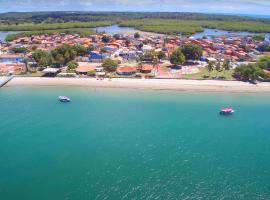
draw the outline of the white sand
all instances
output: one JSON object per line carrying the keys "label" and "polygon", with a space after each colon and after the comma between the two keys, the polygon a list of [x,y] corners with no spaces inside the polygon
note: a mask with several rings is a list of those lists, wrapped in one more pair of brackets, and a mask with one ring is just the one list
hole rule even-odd
{"label": "white sand", "polygon": [[151,79],[127,79],[129,78],[121,79],[119,78],[110,80],[108,79],[102,80],[98,80],[91,78],[54,78],[32,77],[16,77],[8,83],[5,87],[26,86],[80,86],[96,88],[115,88],[138,89],[168,90],[185,91],[225,92],[270,92],[270,83],[259,83],[256,85],[248,83],[236,81],[227,81],[205,80],[185,80]]}

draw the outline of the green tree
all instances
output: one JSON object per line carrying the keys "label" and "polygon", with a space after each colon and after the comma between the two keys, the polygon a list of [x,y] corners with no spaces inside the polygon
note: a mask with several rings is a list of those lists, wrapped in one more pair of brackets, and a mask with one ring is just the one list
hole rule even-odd
{"label": "green tree", "polygon": [[134,38],[138,39],[139,37],[140,39],[140,35],[139,32],[137,32],[134,34]]}
{"label": "green tree", "polygon": [[215,69],[217,73],[216,74],[217,77],[218,73],[222,71],[223,70],[222,66],[220,62],[217,62],[215,66]]}
{"label": "green tree", "polygon": [[17,53],[26,53],[30,51],[27,49],[28,48],[23,47],[15,47],[11,49],[12,52]]}
{"label": "green tree", "polygon": [[125,45],[128,47],[130,44],[131,42],[128,38],[125,42]]}
{"label": "green tree", "polygon": [[32,57],[33,57],[39,68],[40,67],[46,67],[51,65],[52,64],[52,60],[50,56],[47,52],[41,50],[37,50],[32,53]]}
{"label": "green tree", "polygon": [[141,56],[140,55],[140,59],[143,63],[143,61],[153,62],[156,57],[157,57],[155,51],[147,51],[146,53]]}
{"label": "green tree", "polygon": [[68,61],[67,66],[69,70],[73,70],[77,68],[78,67],[78,63],[74,60],[73,60],[69,62]]}
{"label": "green tree", "polygon": [[210,77],[210,73],[214,70],[215,66],[215,62],[213,61],[209,61],[206,67],[207,67],[208,73],[209,71],[209,75]]}
{"label": "green tree", "polygon": [[118,67],[118,63],[115,61],[111,59],[105,59],[103,63],[102,62],[102,67],[103,67],[105,71],[109,72],[113,72],[116,71],[117,67]]}
{"label": "green tree", "polygon": [[258,41],[264,41],[265,39],[265,35],[261,34],[259,35],[253,35],[252,38],[253,40]]}
{"label": "green tree", "polygon": [[231,65],[230,60],[226,59],[223,61],[222,67],[224,71],[224,73],[227,71],[231,70],[232,66]]}
{"label": "green tree", "polygon": [[159,61],[166,58],[166,54],[162,51],[160,51],[157,53],[157,57]]}
{"label": "green tree", "polygon": [[54,63],[57,67],[65,65],[70,61],[74,60],[76,56],[76,50],[75,52],[74,47],[66,44],[63,45],[51,51],[51,55],[54,61]]}
{"label": "green tree", "polygon": [[270,67],[270,56],[261,56],[263,57],[259,58],[260,59],[256,62],[258,66],[259,67],[263,69],[266,69]]}
{"label": "green tree", "polygon": [[73,46],[74,51],[75,51],[77,56],[84,56],[88,54],[90,52],[86,49],[88,48],[85,48],[83,45],[77,44]]}
{"label": "green tree", "polygon": [[263,70],[255,64],[249,64],[247,65],[243,64],[235,68],[234,76],[238,79],[244,81],[254,81],[259,80],[264,77],[266,77],[266,76]]}
{"label": "green tree", "polygon": [[90,45],[87,49],[88,52],[95,50],[95,49],[94,45]]}
{"label": "green tree", "polygon": [[170,58],[170,62],[174,65],[180,65],[184,64],[186,60],[185,61],[185,57],[184,55],[179,48],[178,50],[174,51],[171,56]]}
{"label": "green tree", "polygon": [[107,35],[103,35],[102,38],[102,42],[107,43],[111,42],[110,41],[110,37]]}
{"label": "green tree", "polygon": [[187,44],[181,47],[183,48],[181,50],[184,55],[187,61],[188,60],[199,60],[201,57],[203,52],[201,47],[199,45],[193,44]]}

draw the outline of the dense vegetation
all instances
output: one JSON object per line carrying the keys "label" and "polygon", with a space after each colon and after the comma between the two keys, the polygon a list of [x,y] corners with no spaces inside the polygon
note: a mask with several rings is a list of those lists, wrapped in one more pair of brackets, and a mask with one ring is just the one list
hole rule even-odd
{"label": "dense vegetation", "polygon": [[119,22],[120,26],[130,26],[143,31],[147,31],[166,34],[177,34],[181,33],[185,35],[188,35],[203,31],[205,27],[208,28],[221,29],[231,31],[248,31],[257,33],[261,33],[270,32],[270,25],[269,23],[253,21],[223,21],[201,20],[190,20],[160,19],[144,19],[140,20],[127,20]]}
{"label": "dense vegetation", "polygon": [[194,44],[187,44],[180,47],[172,53],[171,57],[170,58],[170,62],[174,65],[181,65],[185,63],[186,61],[191,60],[199,60],[201,57],[203,53],[203,52],[202,48],[198,45]]}
{"label": "dense vegetation", "polygon": [[109,72],[113,72],[116,71],[116,70],[118,66],[118,65],[117,61],[115,61],[111,59],[105,59],[103,63],[102,62],[102,67],[103,67],[105,71]]}
{"label": "dense vegetation", "polygon": [[114,24],[119,24],[122,26],[131,26],[140,30],[168,34],[177,34],[181,33],[185,35],[189,35],[198,32],[203,31],[204,28],[214,28],[235,31],[247,31],[259,33],[270,32],[270,19],[260,19],[245,17],[193,13],[181,13],[173,12],[175,13],[158,12],[154,13],[140,12],[74,12],[33,12],[31,13],[8,13],[0,14],[0,30],[7,31],[40,31],[57,30],[85,28],[93,28],[99,26],[104,26]]}
{"label": "dense vegetation", "polygon": [[99,26],[103,26],[112,25],[113,23],[112,21],[108,21],[90,22],[83,22],[75,21],[77,22],[58,23],[37,23],[39,24],[31,23],[27,23],[7,25],[3,24],[0,25],[0,30],[7,31],[34,31],[53,30],[63,29],[80,28],[94,28]]}
{"label": "dense vegetation", "polygon": [[251,64],[251,63],[246,65],[244,64],[241,65],[236,68],[234,74],[235,78],[236,78],[243,81],[251,81],[253,82],[257,80],[263,81],[261,80],[268,81],[269,81],[270,75],[269,77],[269,72],[266,70],[269,70],[270,62],[270,56],[263,56],[255,63]]}
{"label": "dense vegetation", "polygon": [[4,13],[0,14],[0,22],[7,24],[30,23],[57,23],[78,21],[82,22],[97,21],[107,21],[105,20],[114,21],[128,20],[139,19],[165,19],[198,20],[224,21],[232,22],[235,21],[248,21],[263,22],[270,23],[270,19],[258,19],[246,17],[234,16],[223,15],[211,14],[189,13],[179,12],[22,12],[12,12],[8,13]]}
{"label": "dense vegetation", "polygon": [[37,63],[38,67],[45,67],[49,66],[56,67],[61,67],[66,65],[70,66],[74,66],[73,62],[76,56],[80,56],[87,55],[88,53],[87,49],[81,45],[73,45],[75,46],[67,45],[66,44],[59,47],[58,47],[50,52],[39,50],[32,52],[32,56],[36,63]]}

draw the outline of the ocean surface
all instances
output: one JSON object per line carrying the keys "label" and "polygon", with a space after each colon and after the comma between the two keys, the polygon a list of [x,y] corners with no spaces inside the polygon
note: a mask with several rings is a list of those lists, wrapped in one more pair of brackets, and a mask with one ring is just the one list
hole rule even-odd
{"label": "ocean surface", "polygon": [[[164,91],[149,91],[55,87],[17,87],[12,88],[4,87],[0,92],[0,199],[7,200],[21,199],[34,200],[49,200],[69,199],[73,200],[104,199],[197,199],[215,200],[220,199],[261,199],[270,199],[270,133],[269,129],[270,109],[270,95],[215,93],[191,93]],[[232,106],[236,111],[233,116],[220,116],[217,111],[223,106]],[[71,103],[60,103],[57,98],[60,95],[66,95],[73,99]]]}

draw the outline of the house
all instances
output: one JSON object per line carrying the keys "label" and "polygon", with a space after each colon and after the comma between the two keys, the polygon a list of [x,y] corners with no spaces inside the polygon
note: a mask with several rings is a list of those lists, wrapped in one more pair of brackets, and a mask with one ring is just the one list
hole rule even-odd
{"label": "house", "polygon": [[86,75],[89,73],[87,72],[94,71],[95,71],[97,67],[100,67],[96,65],[98,64],[90,63],[77,63],[80,65],[76,68],[75,72],[78,74],[82,75]]}
{"label": "house", "polygon": [[140,70],[141,73],[151,73],[154,68],[153,65],[143,65]]}
{"label": "house", "polygon": [[43,75],[43,77],[55,77],[60,71],[60,69],[58,68],[47,68],[42,71]]}
{"label": "house", "polygon": [[121,66],[123,67],[118,67],[116,72],[118,73],[116,74],[123,75],[132,75],[136,73],[137,72],[137,68],[132,66]]}
{"label": "house", "polygon": [[92,62],[101,62],[104,58],[104,56],[100,53],[96,51],[91,51],[93,52],[90,52],[89,56],[89,60]]}
{"label": "house", "polygon": [[117,51],[118,48],[114,46],[104,46],[103,49],[107,52],[113,53]]}
{"label": "house", "polygon": [[143,45],[142,50],[144,52],[148,52],[153,50],[153,48],[149,45]]}

